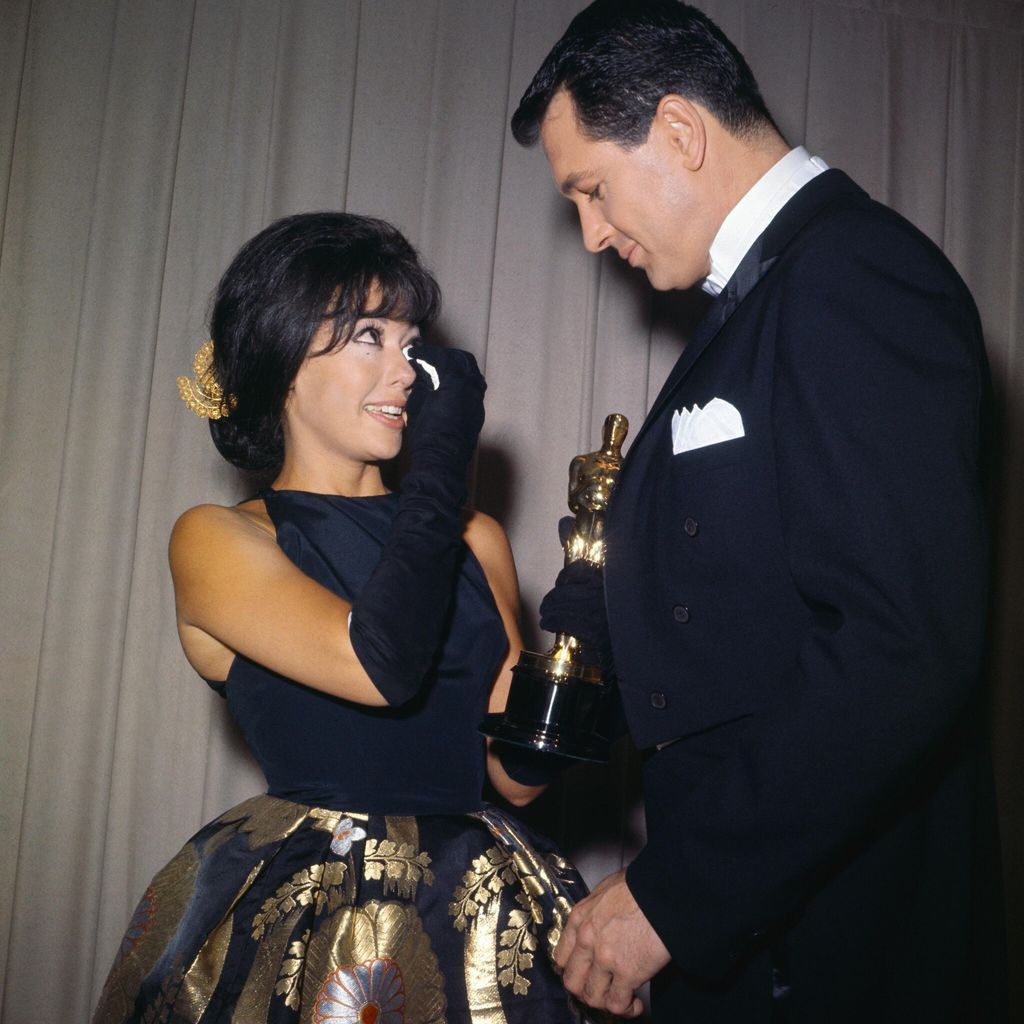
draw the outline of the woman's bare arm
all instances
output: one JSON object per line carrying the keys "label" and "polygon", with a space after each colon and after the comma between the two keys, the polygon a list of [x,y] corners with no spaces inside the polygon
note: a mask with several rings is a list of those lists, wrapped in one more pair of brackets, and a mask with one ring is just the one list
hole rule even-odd
{"label": "woman's bare arm", "polygon": [[[467,522],[464,536],[467,544],[480,562],[500,613],[509,642],[509,649],[495,679],[488,705],[489,712],[500,712],[505,709],[514,666],[523,647],[519,627],[519,587],[512,552],[504,530],[494,519],[480,512],[473,512]],[[528,786],[514,780],[504,770],[499,759],[491,750],[492,741],[488,738],[487,767],[489,779],[499,793],[516,807],[526,805],[543,792],[546,786]]]}
{"label": "woman's bare arm", "polygon": [[384,706],[386,702],[355,655],[348,637],[348,621],[351,605],[302,572],[279,547],[261,501],[234,508],[202,504],[182,514],[172,531],[169,554],[174,585],[179,633],[188,661],[206,678],[223,679],[236,653],[243,655],[276,672],[321,691],[365,705]]}

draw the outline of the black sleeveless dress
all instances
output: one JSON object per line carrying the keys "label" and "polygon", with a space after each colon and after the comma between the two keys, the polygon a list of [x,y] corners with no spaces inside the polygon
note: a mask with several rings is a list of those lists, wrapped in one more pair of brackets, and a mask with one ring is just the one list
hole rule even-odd
{"label": "black sleeveless dress", "polygon": [[[507,1024],[577,1020],[549,958],[569,907],[587,891],[575,870],[543,839],[504,812],[482,803],[486,750],[476,727],[485,713],[489,688],[508,646],[501,620],[479,563],[466,548],[443,647],[419,698],[401,709],[374,709],[343,701],[290,680],[238,656],[223,687],[229,706],[268,780],[268,793],[244,802],[201,829],[155,878],[133,914],[92,1023],[139,1022],[263,1024]],[[371,573],[397,507],[397,495],[349,498],[292,491],[266,491],[263,496],[281,547],[303,571],[346,599],[354,599]]]}

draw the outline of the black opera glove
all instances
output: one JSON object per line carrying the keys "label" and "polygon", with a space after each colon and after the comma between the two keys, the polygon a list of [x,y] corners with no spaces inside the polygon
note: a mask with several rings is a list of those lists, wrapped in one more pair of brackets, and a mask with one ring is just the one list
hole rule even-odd
{"label": "black opera glove", "polygon": [[389,705],[400,706],[416,696],[437,653],[453,591],[462,543],[461,509],[466,499],[466,475],[484,419],[483,395],[487,386],[472,355],[463,351],[415,345],[406,352],[417,374],[406,405],[407,423],[405,440],[408,446],[410,467],[400,484],[398,509],[379,561],[354,604],[349,625],[350,640],[360,663]]}
{"label": "black opera glove", "polygon": [[425,482],[418,478],[428,473],[439,477],[432,490],[444,489],[444,497],[461,507],[466,497],[466,473],[484,421],[483,396],[487,386],[471,352],[418,345],[406,348],[406,354],[417,375],[406,405],[407,424],[405,434],[410,460],[410,468],[400,488],[404,497],[410,485],[420,486]]}
{"label": "black opera glove", "polygon": [[525,786],[534,786],[547,785],[554,781],[571,762],[567,759],[551,753],[543,753],[495,740],[491,740],[491,750],[497,757],[506,774],[515,781]]}

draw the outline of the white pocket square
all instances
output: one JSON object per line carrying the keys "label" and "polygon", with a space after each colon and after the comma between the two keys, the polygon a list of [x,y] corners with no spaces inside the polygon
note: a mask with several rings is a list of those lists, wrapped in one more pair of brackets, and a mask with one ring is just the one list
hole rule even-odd
{"label": "white pocket square", "polygon": [[692,410],[685,407],[673,413],[672,422],[673,455],[721,442],[745,436],[742,416],[737,408],[723,399],[715,397],[702,408],[696,403]]}

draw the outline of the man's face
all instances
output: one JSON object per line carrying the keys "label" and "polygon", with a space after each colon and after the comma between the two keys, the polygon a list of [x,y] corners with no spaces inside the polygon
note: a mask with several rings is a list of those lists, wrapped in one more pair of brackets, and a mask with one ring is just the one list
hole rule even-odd
{"label": "man's face", "polygon": [[715,231],[706,224],[708,213],[700,201],[698,176],[684,168],[670,131],[657,123],[644,144],[629,151],[612,142],[590,140],[579,131],[569,93],[560,90],[551,101],[541,127],[541,140],[558,188],[577,205],[585,248],[595,253],[612,246],[631,266],[644,268],[652,286],[659,290],[686,289],[704,279],[710,271],[709,247]]}

